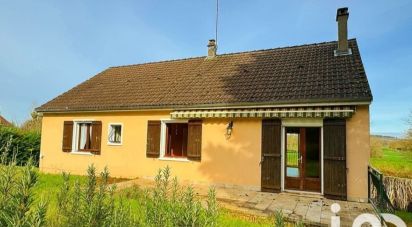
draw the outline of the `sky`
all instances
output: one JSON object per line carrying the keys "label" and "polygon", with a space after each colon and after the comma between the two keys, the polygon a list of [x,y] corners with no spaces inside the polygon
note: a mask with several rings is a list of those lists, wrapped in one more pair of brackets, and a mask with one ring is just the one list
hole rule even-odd
{"label": "sky", "polygon": [[[215,22],[216,0],[169,0],[95,1],[73,0],[69,1],[45,0],[40,1],[0,0],[0,114],[9,120],[20,124],[30,117],[30,113],[33,109],[111,66],[132,64],[207,55],[207,40],[215,37]],[[412,0],[364,0],[360,1],[336,0],[291,0],[287,1],[259,0],[219,0],[218,53],[227,53],[331,41],[337,39],[336,9],[340,7],[349,7],[350,14],[348,24],[349,38],[357,38],[362,58],[374,98],[371,108],[371,130],[372,134],[400,135],[407,129],[406,120],[412,108],[412,13]]]}

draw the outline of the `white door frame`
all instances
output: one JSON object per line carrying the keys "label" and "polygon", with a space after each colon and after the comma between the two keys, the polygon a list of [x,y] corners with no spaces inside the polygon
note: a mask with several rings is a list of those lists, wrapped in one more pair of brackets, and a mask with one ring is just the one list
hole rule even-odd
{"label": "white door frame", "polygon": [[321,193],[313,192],[301,191],[297,191],[311,194],[319,194],[324,195],[324,161],[323,157],[324,153],[323,146],[323,118],[301,118],[295,119],[289,118],[291,119],[282,119],[281,132],[281,191],[288,191],[297,192],[294,190],[289,190],[285,189],[285,155],[286,157],[285,150],[285,127],[320,127],[321,131],[321,139],[320,143],[321,151],[320,159],[321,165]]}

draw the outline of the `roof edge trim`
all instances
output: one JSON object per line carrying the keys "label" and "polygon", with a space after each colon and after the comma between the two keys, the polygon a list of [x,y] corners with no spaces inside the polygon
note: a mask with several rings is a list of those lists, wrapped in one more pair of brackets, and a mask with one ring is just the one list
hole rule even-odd
{"label": "roof edge trim", "polygon": [[124,109],[102,110],[66,110],[58,111],[54,110],[48,111],[44,111],[38,110],[37,112],[41,113],[41,114],[45,113],[49,114],[58,113],[62,114],[67,113],[99,113],[122,112],[139,112],[162,111],[185,110],[193,110],[198,109],[196,110],[209,109],[228,109],[251,108],[265,108],[288,107],[302,107],[325,106],[351,106],[366,105],[370,105],[372,101],[361,101],[357,102],[341,102],[317,103],[295,104],[284,104],[262,105],[253,104],[251,105],[239,105],[241,104],[236,105],[208,106],[202,106],[180,107],[172,108],[168,107],[162,108],[156,108],[134,109]]}

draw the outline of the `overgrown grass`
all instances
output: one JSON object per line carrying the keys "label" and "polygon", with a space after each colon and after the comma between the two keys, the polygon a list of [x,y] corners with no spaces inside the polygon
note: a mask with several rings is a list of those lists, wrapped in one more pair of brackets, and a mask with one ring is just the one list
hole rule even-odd
{"label": "overgrown grass", "polygon": [[400,151],[394,150],[387,148],[382,148],[382,154],[377,156],[373,156],[370,158],[370,162],[373,166],[381,171],[384,175],[388,175],[407,178],[412,178],[412,151]]}
{"label": "overgrown grass", "polygon": [[254,215],[249,215],[242,213],[240,213],[229,210],[222,208],[221,210],[221,214],[219,217],[218,222],[220,226],[239,227],[257,227],[261,226],[266,227],[273,226],[273,218],[256,216]]}
{"label": "overgrown grass", "polygon": [[[35,198],[48,198],[49,200],[48,204],[47,219],[49,219],[56,215],[57,205],[57,195],[64,180],[60,174],[51,174],[39,173],[39,180],[34,189]],[[235,213],[225,209],[222,209],[218,218],[218,226],[273,226],[273,219],[238,213]],[[118,191],[114,194],[115,204],[124,203],[122,204],[127,204],[127,208],[130,208],[131,213],[142,215],[143,204],[139,201],[145,200],[144,189],[137,187],[133,187]],[[74,183],[77,181],[84,184],[87,180],[87,176],[70,176],[70,182]]]}

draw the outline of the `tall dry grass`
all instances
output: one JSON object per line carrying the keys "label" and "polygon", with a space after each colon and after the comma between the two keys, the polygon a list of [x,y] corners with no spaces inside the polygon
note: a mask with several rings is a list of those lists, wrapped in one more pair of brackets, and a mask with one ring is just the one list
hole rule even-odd
{"label": "tall dry grass", "polygon": [[407,210],[412,208],[412,179],[394,177],[392,176],[385,176],[384,179],[384,185],[389,198],[391,202],[395,207],[395,208],[403,210]]}

